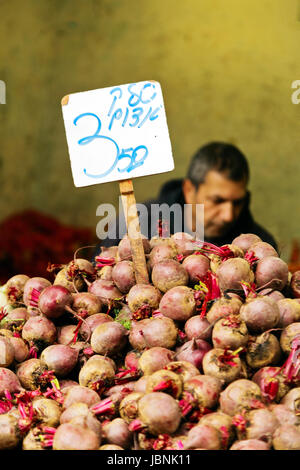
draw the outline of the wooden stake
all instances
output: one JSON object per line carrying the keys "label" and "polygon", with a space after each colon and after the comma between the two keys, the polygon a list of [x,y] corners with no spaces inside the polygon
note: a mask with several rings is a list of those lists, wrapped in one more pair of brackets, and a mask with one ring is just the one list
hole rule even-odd
{"label": "wooden stake", "polygon": [[131,246],[132,258],[134,266],[136,282],[138,283],[149,284],[149,279],[142,239],[141,235],[138,215],[136,207],[136,201],[132,181],[131,179],[127,180],[119,181],[120,190],[124,213],[127,227],[127,231]]}

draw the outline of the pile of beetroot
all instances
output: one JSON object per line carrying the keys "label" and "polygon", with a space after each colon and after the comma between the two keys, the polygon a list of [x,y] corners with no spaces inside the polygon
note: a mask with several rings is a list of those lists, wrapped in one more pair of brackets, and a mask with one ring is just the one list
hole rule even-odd
{"label": "pile of beetroot", "polygon": [[16,275],[0,288],[0,449],[49,450],[140,450],[300,450],[300,270],[292,275],[273,247],[252,234],[242,234],[229,245],[221,247],[195,241],[187,234],[178,233],[169,238],[157,237],[143,240],[151,284],[136,284],[129,240],[126,236],[117,246],[102,250],[92,263],[76,256],[66,265],[48,265],[53,274],[53,284],[45,278]]}

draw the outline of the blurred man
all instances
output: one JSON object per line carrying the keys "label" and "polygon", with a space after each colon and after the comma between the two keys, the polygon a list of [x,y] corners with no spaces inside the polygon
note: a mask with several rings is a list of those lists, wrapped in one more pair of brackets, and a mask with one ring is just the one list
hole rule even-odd
{"label": "blurred man", "polygon": [[[190,204],[192,209],[182,216],[179,225],[177,220],[171,218],[168,226],[170,234],[176,231],[196,232],[196,212],[197,204],[204,204],[204,240],[219,246],[230,243],[236,237],[242,233],[254,233],[277,249],[277,245],[272,235],[261,226],[255,222],[249,209],[250,199],[250,194],[247,188],[249,180],[249,167],[246,159],[239,149],[230,144],[219,142],[214,142],[201,147],[192,159],[187,174],[185,178],[172,180],[163,185],[157,199],[144,202],[147,209],[147,215],[144,211],[140,216],[141,231],[149,238],[154,235],[152,227],[157,226],[158,220],[153,220],[153,212],[151,217],[151,207],[155,204],[171,206],[178,203],[183,209],[185,204]],[[118,233],[119,224],[117,222],[117,239],[104,239],[99,245],[107,246],[116,245],[125,233],[125,223],[121,224],[123,229]]]}

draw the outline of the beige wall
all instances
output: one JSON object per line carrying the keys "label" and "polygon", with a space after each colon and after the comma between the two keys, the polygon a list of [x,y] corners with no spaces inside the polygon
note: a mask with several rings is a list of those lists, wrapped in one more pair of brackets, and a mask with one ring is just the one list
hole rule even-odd
{"label": "beige wall", "polygon": [[7,84],[7,105],[0,105],[0,215],[1,219],[17,210],[32,207],[56,216],[63,222],[97,227],[96,207],[103,202],[117,203],[118,185],[114,183],[78,189],[73,186],[60,106],[60,98],[68,93],[148,79],[155,79],[161,82],[163,90],[176,168],[173,173],[134,180],[137,201],[154,195],[163,181],[184,174],[191,154],[201,145],[213,139],[227,140],[237,144],[249,158],[251,169],[252,206],[256,219],[272,232],[282,245],[284,256],[288,255],[291,238],[300,237],[299,201],[300,197],[300,107],[291,103],[291,82],[300,78],[300,21],[297,0],[52,0],[0,1],[0,78]]}

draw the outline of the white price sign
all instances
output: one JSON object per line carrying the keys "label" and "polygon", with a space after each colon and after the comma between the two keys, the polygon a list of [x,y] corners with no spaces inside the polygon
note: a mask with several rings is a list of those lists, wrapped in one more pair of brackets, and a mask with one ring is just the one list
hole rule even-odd
{"label": "white price sign", "polygon": [[135,83],[76,93],[65,96],[62,100],[62,109],[74,183],[76,187],[81,187],[96,184],[127,179],[170,171],[174,169],[174,164],[161,88],[159,83],[155,81],[145,81]]}

